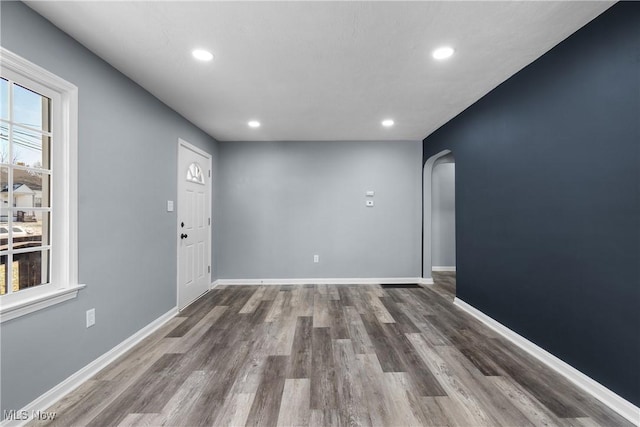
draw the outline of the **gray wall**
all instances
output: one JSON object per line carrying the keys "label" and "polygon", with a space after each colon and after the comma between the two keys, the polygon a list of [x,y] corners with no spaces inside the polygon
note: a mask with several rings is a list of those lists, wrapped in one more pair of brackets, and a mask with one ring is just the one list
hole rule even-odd
{"label": "gray wall", "polygon": [[[225,226],[214,234],[215,245],[225,249],[216,256],[218,277],[235,279],[252,278],[371,278],[420,276],[421,190],[421,142],[330,142],[224,142],[219,144],[218,199],[215,216]],[[373,209],[365,206],[365,193],[368,189],[375,191]],[[313,254],[320,255],[320,263],[313,264]]]}
{"label": "gray wall", "polygon": [[455,164],[448,160],[434,164],[432,175],[432,266],[442,266],[453,267],[456,265],[455,238]]}
{"label": "gray wall", "polygon": [[640,261],[640,2],[619,2],[424,140],[424,160],[448,148],[456,158],[457,296],[637,405],[640,404]]}
{"label": "gray wall", "polygon": [[[79,87],[79,280],[87,286],[76,299],[2,324],[1,347],[1,367],[2,409],[19,409],[134,333],[176,305],[176,214],[166,212],[166,200],[176,200],[176,171],[177,141],[180,137],[216,155],[216,142],[21,3],[1,2],[1,38],[2,46],[60,76]],[[85,310],[96,308],[96,326],[85,329]]]}

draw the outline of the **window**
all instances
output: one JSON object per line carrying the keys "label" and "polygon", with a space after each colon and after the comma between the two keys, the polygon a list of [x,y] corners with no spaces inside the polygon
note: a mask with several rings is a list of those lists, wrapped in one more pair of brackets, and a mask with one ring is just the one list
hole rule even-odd
{"label": "window", "polygon": [[0,321],[5,321],[76,296],[78,289],[82,287],[77,282],[77,203],[76,198],[77,88],[56,76],[4,49],[0,48],[0,205]]}
{"label": "window", "polygon": [[204,185],[205,184],[204,177],[201,167],[196,163],[191,163],[187,171],[187,181],[188,181]]}
{"label": "window", "polygon": [[[0,127],[0,196],[8,204],[0,209],[0,221],[12,231],[0,235],[0,295],[8,294],[50,282],[50,230],[49,223],[51,211],[50,200],[51,165],[50,156],[52,134],[51,129],[51,98],[44,96],[3,77],[0,81],[1,116]],[[35,207],[35,191],[41,191],[45,207]]]}

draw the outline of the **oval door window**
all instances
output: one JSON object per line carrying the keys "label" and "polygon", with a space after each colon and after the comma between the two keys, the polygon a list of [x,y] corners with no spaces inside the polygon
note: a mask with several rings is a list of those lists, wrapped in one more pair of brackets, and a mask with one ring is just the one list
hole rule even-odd
{"label": "oval door window", "polygon": [[203,175],[201,167],[196,163],[191,163],[188,169],[187,174],[187,181],[205,185],[204,184],[204,175]]}

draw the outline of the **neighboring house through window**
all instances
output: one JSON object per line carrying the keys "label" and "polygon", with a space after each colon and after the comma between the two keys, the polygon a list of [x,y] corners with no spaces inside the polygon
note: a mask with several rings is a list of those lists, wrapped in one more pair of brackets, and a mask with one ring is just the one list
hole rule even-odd
{"label": "neighboring house through window", "polygon": [[77,280],[77,88],[69,83],[3,48],[0,48],[0,277],[0,321],[5,321],[67,299],[74,297],[80,287]]}

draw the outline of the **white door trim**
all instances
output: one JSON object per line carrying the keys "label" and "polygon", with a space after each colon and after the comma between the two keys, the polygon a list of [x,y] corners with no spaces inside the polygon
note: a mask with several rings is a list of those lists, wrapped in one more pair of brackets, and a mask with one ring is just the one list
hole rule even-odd
{"label": "white door trim", "polygon": [[[207,259],[212,266],[211,258],[212,250],[212,224],[213,220],[212,216],[213,210],[213,183],[211,182],[212,176],[212,155],[207,152],[178,137],[177,152],[177,179],[175,211],[176,213],[176,231],[175,235],[176,241],[176,305],[180,311],[180,240],[180,217],[178,209],[180,183],[185,177],[181,174],[180,161],[180,146],[193,151],[207,158],[208,160],[208,173],[206,179],[210,180],[209,190],[210,214],[211,219],[209,225]],[[208,283],[211,284],[212,268],[208,269]]]}

